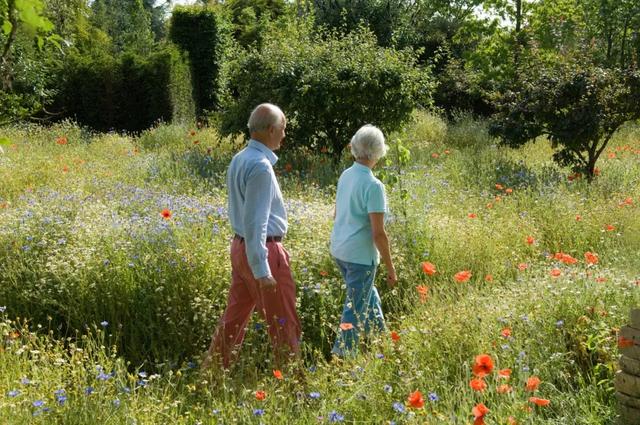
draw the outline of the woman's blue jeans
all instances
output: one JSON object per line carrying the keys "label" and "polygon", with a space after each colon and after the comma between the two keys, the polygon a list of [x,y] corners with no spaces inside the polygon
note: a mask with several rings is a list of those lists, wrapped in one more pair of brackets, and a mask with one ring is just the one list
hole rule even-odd
{"label": "woman's blue jeans", "polygon": [[[384,317],[381,306],[381,301],[377,290],[374,284],[376,265],[364,265],[342,261],[336,258],[335,260],[346,283],[346,295],[341,320],[341,327],[338,331],[338,335],[331,352],[341,357],[356,355],[361,331],[366,335],[374,331],[380,332],[386,330]],[[352,329],[342,329],[351,327],[344,324],[352,324]]]}

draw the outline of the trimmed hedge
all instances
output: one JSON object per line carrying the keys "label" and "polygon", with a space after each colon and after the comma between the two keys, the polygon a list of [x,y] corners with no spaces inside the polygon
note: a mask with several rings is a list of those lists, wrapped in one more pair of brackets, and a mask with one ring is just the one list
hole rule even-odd
{"label": "trimmed hedge", "polygon": [[199,117],[203,117],[207,111],[213,111],[219,109],[219,95],[221,86],[220,69],[223,62],[230,34],[230,24],[227,19],[222,16],[222,12],[213,9],[197,6],[189,7],[176,7],[172,13],[170,31],[170,39],[183,50],[188,52],[192,78],[193,94],[196,104],[196,112]]}
{"label": "trimmed hedge", "polygon": [[73,118],[79,123],[101,131],[117,130],[140,131],[148,128],[158,121],[189,121],[194,119],[194,103],[191,97],[191,84],[188,66],[176,48],[168,46],[145,57],[130,53],[114,58],[105,55],[93,56],[71,55],[65,64],[62,72],[63,78],[60,91],[56,101],[56,109],[62,112],[63,118]]}

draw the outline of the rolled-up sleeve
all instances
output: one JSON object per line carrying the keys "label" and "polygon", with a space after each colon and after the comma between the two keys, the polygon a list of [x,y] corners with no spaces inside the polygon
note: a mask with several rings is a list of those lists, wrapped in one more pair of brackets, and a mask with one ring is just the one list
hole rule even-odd
{"label": "rolled-up sleeve", "polygon": [[271,273],[268,263],[268,251],[266,245],[267,228],[272,198],[274,185],[272,181],[274,177],[272,171],[266,167],[259,166],[250,172],[246,181],[245,204],[242,214],[245,233],[245,248],[249,265],[255,278],[257,279],[271,275]]}

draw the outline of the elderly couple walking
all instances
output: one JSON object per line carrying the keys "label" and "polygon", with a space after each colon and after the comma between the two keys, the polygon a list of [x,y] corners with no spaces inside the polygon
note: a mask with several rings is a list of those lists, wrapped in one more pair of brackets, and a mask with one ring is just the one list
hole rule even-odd
{"label": "elderly couple walking", "polygon": [[[282,240],[287,231],[287,217],[281,191],[273,170],[277,157],[274,153],[285,139],[286,117],[280,108],[272,104],[264,103],[256,107],[250,115],[248,126],[251,138],[245,148],[233,157],[227,172],[229,218],[235,234],[231,244],[232,277],[227,306],[214,333],[203,367],[207,368],[213,363],[226,369],[232,365],[242,343],[250,315],[256,309],[266,322],[277,366],[299,356],[301,326],[296,311],[296,286],[291,272],[289,255],[282,245]],[[338,182],[334,225],[331,237],[331,253],[346,283],[346,293],[340,327],[332,352],[339,357],[356,354],[360,334],[386,330],[380,299],[373,281],[381,258],[386,267],[388,285],[395,286],[397,279],[384,226],[384,215],[387,210],[384,186],[372,173],[372,169],[385,154],[387,149],[382,132],[376,127],[366,125],[358,130],[351,140],[351,151],[355,159],[354,164],[343,172]]]}

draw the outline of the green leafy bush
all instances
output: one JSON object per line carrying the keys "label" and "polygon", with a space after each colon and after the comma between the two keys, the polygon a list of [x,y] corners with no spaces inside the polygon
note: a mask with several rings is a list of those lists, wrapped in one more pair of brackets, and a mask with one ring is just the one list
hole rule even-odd
{"label": "green leafy bush", "polygon": [[282,33],[275,27],[261,50],[252,50],[241,55],[229,64],[229,84],[221,121],[222,132],[229,134],[246,130],[246,121],[252,108],[262,102],[268,101],[279,105],[289,118],[287,146],[307,146],[329,152],[337,160],[353,134],[363,124],[369,123],[380,126],[386,133],[397,129],[408,119],[416,106],[429,103],[432,86],[429,72],[416,66],[414,51],[407,50],[399,51],[378,47],[374,35],[363,29],[342,37],[334,33],[312,33],[308,24],[291,25]]}
{"label": "green leafy bush", "polygon": [[98,130],[120,130],[139,131],[149,127],[158,121],[170,121],[174,119],[180,121],[193,120],[194,108],[190,93],[190,78],[187,66],[176,49],[171,47],[166,47],[159,51],[144,57],[129,52],[116,59],[106,55],[71,55],[64,66],[60,92],[57,101],[56,108],[61,112],[63,117],[71,117],[83,124]]}
{"label": "green leafy bush", "polygon": [[188,52],[192,78],[193,97],[196,103],[196,109],[198,116],[202,116],[205,111],[217,110],[219,105],[219,92],[221,84],[220,73],[221,63],[223,62],[230,34],[230,25],[221,12],[215,9],[193,6],[195,7],[179,7],[174,9],[172,13],[170,32],[170,39],[183,50]]}
{"label": "green leafy bush", "polygon": [[523,72],[517,87],[503,95],[499,102],[500,113],[496,116],[490,130],[492,134],[500,137],[505,144],[516,147],[545,134],[557,150],[553,159],[563,165],[571,165],[575,171],[584,173],[590,178],[594,177],[596,162],[617,130],[626,122],[640,119],[640,73],[632,70],[626,71],[607,69],[592,65],[569,62],[553,66],[542,66],[539,72]]}

